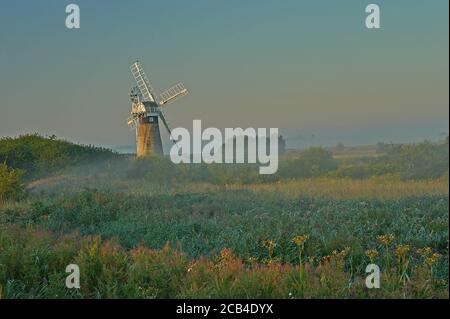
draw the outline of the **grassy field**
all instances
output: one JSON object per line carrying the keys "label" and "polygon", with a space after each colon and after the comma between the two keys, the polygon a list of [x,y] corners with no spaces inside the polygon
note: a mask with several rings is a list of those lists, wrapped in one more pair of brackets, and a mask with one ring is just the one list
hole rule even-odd
{"label": "grassy field", "polygon": [[[426,144],[413,149],[409,146],[398,148],[384,158],[337,161],[325,151],[317,148],[281,163],[280,176],[269,181],[255,177],[249,168],[230,169],[221,167],[176,167],[164,161],[156,160],[139,162],[90,147],[96,160],[61,167],[58,161],[53,171],[25,175],[25,190],[17,179],[24,173],[2,166],[4,194],[11,196],[0,201],[0,298],[316,298],[448,298],[449,191],[448,172],[448,149]],[[81,272],[81,289],[72,290],[65,288],[66,266],[73,263],[79,265]],[[381,289],[368,289],[365,284],[367,264],[376,263],[381,269]],[[439,165],[430,165],[419,156],[428,156],[432,150]],[[37,152],[32,158],[41,164],[41,156]],[[45,143],[56,155],[60,149]],[[21,167],[27,167],[26,161],[20,159]],[[14,154],[13,150],[7,147],[7,154]],[[416,162],[412,164],[409,153]]]}
{"label": "grassy field", "polygon": [[268,183],[248,185],[240,185],[234,184],[226,186],[226,188],[236,190],[243,189],[255,192],[275,192],[280,195],[290,197],[305,196],[319,198],[348,199],[356,198],[373,199],[399,199],[403,197],[412,197],[448,194],[448,183],[445,179],[437,180],[407,181],[393,180],[382,178],[374,178],[363,180],[358,180],[338,178],[314,178],[312,179],[307,179],[283,181],[269,184]]}
{"label": "grassy field", "polygon": [[[312,297],[448,297],[448,182],[442,180],[409,182],[384,180],[316,179],[286,181],[273,184],[217,185],[198,183],[163,185],[146,180],[114,180],[97,178],[98,189],[87,188],[82,192],[67,191],[65,195],[55,193],[54,184],[71,178],[67,177],[58,179],[48,179],[34,184],[36,196],[20,203],[4,203],[0,209],[1,236],[0,279],[3,297],[208,297]],[[82,289],[76,293],[64,289],[65,265],[73,262],[82,265]],[[371,259],[383,269],[382,289],[369,291],[364,285],[365,268]],[[378,235],[393,234],[393,240],[385,245]],[[309,238],[300,245],[295,245],[294,238],[305,234]],[[77,188],[84,183],[81,176],[77,176]],[[406,245],[405,260],[401,255],[402,245]],[[87,176],[83,186],[93,186]],[[419,250],[429,246],[430,252],[426,254]],[[45,186],[52,195],[45,196]]]}

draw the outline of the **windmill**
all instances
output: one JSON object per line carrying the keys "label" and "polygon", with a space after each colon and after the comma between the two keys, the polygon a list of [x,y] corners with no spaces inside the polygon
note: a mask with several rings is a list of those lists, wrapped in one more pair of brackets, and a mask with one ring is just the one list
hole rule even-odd
{"label": "windmill", "polygon": [[182,83],[177,84],[160,94],[160,99],[158,100],[140,63],[137,61],[129,67],[138,86],[133,87],[130,94],[131,104],[131,117],[128,118],[127,123],[130,127],[136,129],[136,153],[138,158],[155,155],[163,155],[163,150],[161,137],[159,127],[159,121],[161,121],[171,137],[171,130],[161,107],[171,103],[179,98],[188,94],[187,90]]}

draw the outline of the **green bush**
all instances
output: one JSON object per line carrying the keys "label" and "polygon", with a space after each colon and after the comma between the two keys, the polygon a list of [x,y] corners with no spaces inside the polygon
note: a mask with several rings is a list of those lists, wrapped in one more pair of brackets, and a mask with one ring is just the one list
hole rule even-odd
{"label": "green bush", "polygon": [[29,134],[14,138],[8,137],[0,139],[0,161],[5,162],[11,167],[18,168],[26,170],[28,176],[33,176],[45,173],[73,165],[77,165],[87,161],[91,162],[95,160],[103,160],[118,157],[115,153],[110,150],[103,148],[91,146],[74,144],[63,140],[57,140],[54,136],[46,138],[36,134]]}
{"label": "green bush", "polygon": [[23,197],[25,188],[21,181],[21,177],[22,177],[25,171],[18,169],[14,169],[7,166],[5,162],[0,165],[0,201],[2,200],[15,199],[13,200],[19,199]]}
{"label": "green bush", "polygon": [[342,161],[337,169],[327,175],[334,177],[348,177],[358,179],[368,178],[390,174],[398,175],[403,180],[413,180],[434,179],[444,177],[448,174],[449,154],[448,143],[433,143],[425,141],[425,142],[413,144],[400,144],[396,145],[392,144],[388,145],[382,143],[378,143],[377,148],[377,152],[382,152],[385,154],[377,157],[364,157],[346,161]]}
{"label": "green bush", "polygon": [[448,143],[439,144],[435,144],[425,141],[426,142],[415,144],[405,144],[392,147],[384,159],[387,162],[397,167],[402,179],[417,179],[438,178],[445,174],[448,169],[449,163],[449,152]]}
{"label": "green bush", "polygon": [[282,178],[303,178],[318,177],[337,169],[339,163],[333,156],[331,152],[323,148],[313,147],[302,152],[298,158],[292,159],[287,159],[280,163],[278,176]]}

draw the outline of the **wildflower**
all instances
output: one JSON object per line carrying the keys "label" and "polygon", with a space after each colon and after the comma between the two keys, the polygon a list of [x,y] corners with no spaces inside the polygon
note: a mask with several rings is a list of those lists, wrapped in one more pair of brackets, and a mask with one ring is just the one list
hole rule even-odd
{"label": "wildflower", "polygon": [[272,256],[275,246],[276,248],[276,243],[272,240],[266,240],[268,241],[264,241],[264,247],[266,247],[268,249],[270,257]]}
{"label": "wildflower", "polygon": [[220,257],[222,258],[226,258],[232,255],[233,254],[230,248],[225,248],[221,250],[220,253]]}
{"label": "wildflower", "polygon": [[220,253],[220,259],[226,260],[231,258],[233,257],[233,253],[231,249],[227,248],[223,248]]}
{"label": "wildflower", "polygon": [[423,247],[425,248],[421,248],[417,249],[417,253],[423,257],[425,258],[429,256],[430,255],[432,251],[430,247]]}
{"label": "wildflower", "polygon": [[394,235],[392,234],[384,234],[386,235],[381,235],[377,236],[377,239],[385,245],[387,246],[388,245],[393,241],[394,237]]}
{"label": "wildflower", "polygon": [[369,258],[371,262],[377,257],[378,257],[379,254],[377,250],[373,249],[370,249],[365,251],[365,255]]}
{"label": "wildflower", "polygon": [[[386,252],[388,252],[389,248],[389,244],[394,240],[394,235],[392,234],[383,234],[385,235],[381,235],[377,236],[378,241],[380,241],[384,246]],[[391,265],[391,255],[392,254],[388,253],[386,255],[386,269],[390,269]]]}
{"label": "wildflower", "polygon": [[295,245],[300,246],[302,245],[309,239],[309,235],[298,235],[300,236],[295,236],[292,240],[292,241]]}
{"label": "wildflower", "polygon": [[401,259],[405,258],[410,249],[410,246],[408,245],[398,245],[395,250],[395,254],[397,257],[397,258]]}
{"label": "wildflower", "polygon": [[272,249],[276,247],[276,243],[272,240],[267,240],[265,243],[267,248],[270,249]]}
{"label": "wildflower", "polygon": [[346,246],[348,247],[346,247],[341,251],[337,254],[337,256],[339,259],[343,259],[347,256],[350,251],[350,247]]}
{"label": "wildflower", "polygon": [[271,257],[265,261],[267,265],[272,266],[280,267],[279,266],[279,264],[281,260],[279,257]]}
{"label": "wildflower", "polygon": [[441,258],[441,254],[437,253],[433,253],[433,254],[425,259],[425,263],[430,267],[431,267],[438,262],[437,261]]}
{"label": "wildflower", "polygon": [[397,256],[400,267],[399,272],[399,283],[403,285],[405,285],[408,280],[409,282],[409,277],[407,273],[409,262],[407,255],[410,250],[410,246],[408,245],[398,245],[395,250],[395,255]]}
{"label": "wildflower", "polygon": [[269,262],[272,261],[274,252],[274,248],[276,247],[276,243],[272,240],[265,240],[267,241],[262,241],[261,245],[264,247],[266,247],[268,250],[269,258]]}
{"label": "wildflower", "polygon": [[306,235],[301,235],[295,236],[292,240],[292,241],[298,248],[299,271],[300,286],[301,284],[302,288],[305,283],[306,278],[305,280],[306,273],[304,269],[302,254],[304,249],[304,243],[309,239],[309,235],[304,234]]}

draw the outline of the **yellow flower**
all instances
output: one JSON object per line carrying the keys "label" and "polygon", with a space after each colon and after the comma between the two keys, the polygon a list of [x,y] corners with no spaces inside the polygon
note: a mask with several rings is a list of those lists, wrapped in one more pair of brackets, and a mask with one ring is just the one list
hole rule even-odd
{"label": "yellow flower", "polygon": [[431,253],[432,251],[430,247],[423,247],[425,248],[421,248],[417,249],[417,253],[421,255],[421,256],[425,258],[426,257],[428,257]]}
{"label": "yellow flower", "polygon": [[274,249],[272,248],[276,247],[276,243],[272,240],[267,240],[266,243],[266,247],[270,249]]}
{"label": "yellow flower", "polygon": [[295,245],[300,246],[302,245],[309,239],[309,235],[298,235],[300,236],[295,236],[292,240],[292,241]]}
{"label": "yellow flower", "polygon": [[395,255],[400,259],[405,258],[410,249],[410,246],[408,245],[398,245],[395,250]]}
{"label": "yellow flower", "polygon": [[384,234],[386,235],[381,235],[377,236],[377,239],[385,245],[387,246],[388,245],[393,241],[394,237],[394,235],[392,234]]}
{"label": "yellow flower", "polygon": [[426,264],[430,267],[432,267],[441,257],[442,256],[438,253],[433,253],[433,254],[425,259]]}
{"label": "yellow flower", "polygon": [[375,259],[379,255],[378,251],[374,249],[369,249],[371,250],[367,250],[366,249],[365,254],[371,261]]}
{"label": "yellow flower", "polygon": [[231,249],[227,248],[223,248],[220,253],[220,258],[223,259],[229,259],[233,257],[233,253]]}
{"label": "yellow flower", "polygon": [[350,251],[350,247],[346,246],[348,247],[345,247],[342,251],[338,252],[333,252],[334,255],[338,257],[337,258],[341,259],[345,259],[345,258],[348,254]]}

